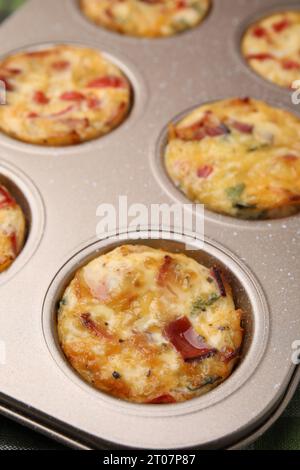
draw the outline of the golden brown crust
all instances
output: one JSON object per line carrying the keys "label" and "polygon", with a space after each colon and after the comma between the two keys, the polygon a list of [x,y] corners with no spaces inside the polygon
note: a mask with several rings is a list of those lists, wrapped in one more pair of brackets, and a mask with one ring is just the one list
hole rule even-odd
{"label": "golden brown crust", "polygon": [[211,5],[211,0],[80,0],[81,11],[92,21],[98,25],[122,34],[139,37],[152,38],[170,36],[192,28],[198,25],[206,17]]}
{"label": "golden brown crust", "polygon": [[242,312],[235,308],[230,287],[217,267],[210,270],[184,255],[171,253],[142,246],[125,245],[96,259],[78,271],[63,295],[58,314],[58,334],[63,351],[75,370],[87,381],[100,390],[128,401],[139,403],[172,403],[185,401],[206,393],[229,376],[238,359],[243,336],[241,325]]}
{"label": "golden brown crust", "polygon": [[300,58],[299,54],[300,46],[300,11],[285,11],[266,16],[249,27],[244,36],[242,43],[242,52],[250,66],[260,75],[264,78],[283,87],[291,88],[293,82],[299,79],[300,73]]}
{"label": "golden brown crust", "polygon": [[101,55],[98,51],[82,47],[66,45],[58,45],[47,49],[33,52],[26,52],[9,56],[0,63],[0,77],[6,85],[7,95],[7,105],[0,108],[0,130],[13,138],[32,144],[48,146],[64,146],[82,143],[97,138],[110,132],[126,118],[131,105],[131,89],[127,79],[118,68]]}
{"label": "golden brown crust", "polygon": [[177,124],[170,127],[169,141],[165,154],[166,169],[173,182],[193,201],[205,204],[208,209],[223,214],[248,219],[264,219],[281,217],[294,214],[300,210],[300,119],[290,113],[256,100],[234,98],[202,106],[188,115]]}

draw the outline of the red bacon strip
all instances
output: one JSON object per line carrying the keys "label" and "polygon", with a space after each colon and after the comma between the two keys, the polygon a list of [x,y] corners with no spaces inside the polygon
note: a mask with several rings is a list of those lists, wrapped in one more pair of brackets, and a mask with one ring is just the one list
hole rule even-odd
{"label": "red bacon strip", "polygon": [[216,353],[216,350],[207,345],[202,337],[199,336],[193,328],[190,321],[187,317],[183,317],[179,319],[172,322],[166,327],[164,331],[165,335],[170,341],[176,349],[182,356],[184,360],[201,360],[206,358]]}
{"label": "red bacon strip", "polygon": [[70,62],[61,60],[63,61],[57,61],[52,64],[52,68],[57,71],[63,71],[70,67]]}
{"label": "red bacon strip", "polygon": [[71,92],[66,92],[61,95],[60,98],[61,100],[66,101],[75,101],[79,102],[83,100],[85,100],[85,96],[81,93],[76,91],[69,91]]}
{"label": "red bacon strip", "polygon": [[171,266],[172,266],[173,260],[170,256],[166,255],[164,259],[164,262],[160,268],[157,279],[157,282],[159,286],[164,286],[166,283],[167,278],[169,274]]}
{"label": "red bacon strip", "polygon": [[125,88],[127,85],[126,81],[121,77],[113,76],[104,76],[106,77],[101,77],[93,80],[88,83],[87,86],[89,88]]}
{"label": "red bacon strip", "polygon": [[0,209],[6,208],[8,207],[12,207],[16,205],[16,203],[14,199],[9,193],[3,186],[0,186]]}
{"label": "red bacon strip", "polygon": [[283,68],[283,69],[288,70],[299,70],[300,68],[300,62],[299,62],[292,60],[283,60],[281,64]]}
{"label": "red bacon strip", "polygon": [[283,31],[289,27],[291,26],[291,22],[287,19],[284,19],[278,22],[273,24],[272,27],[275,32],[279,33]]}
{"label": "red bacon strip", "polygon": [[15,256],[17,256],[18,252],[18,245],[17,236],[15,232],[14,232],[10,235],[10,239],[12,248],[14,255]]}
{"label": "red bacon strip", "polygon": [[169,394],[164,394],[166,395],[162,395],[148,402],[150,404],[169,404],[176,403],[176,401],[174,397]]}
{"label": "red bacon strip", "polygon": [[33,98],[34,102],[38,104],[45,105],[49,103],[50,101],[47,97],[43,91],[36,91]]}
{"label": "red bacon strip", "polygon": [[257,60],[261,61],[270,60],[275,60],[275,58],[272,54],[268,53],[258,53],[256,54],[249,54],[247,57],[248,60]]}
{"label": "red bacon strip", "polygon": [[231,121],[231,123],[230,123],[232,127],[242,133],[248,134],[252,134],[253,130],[254,130],[254,126],[250,124],[244,123],[237,121]]}
{"label": "red bacon strip", "polygon": [[262,38],[267,36],[267,30],[264,28],[260,26],[258,26],[254,28],[252,33],[253,35],[254,36],[258,38]]}

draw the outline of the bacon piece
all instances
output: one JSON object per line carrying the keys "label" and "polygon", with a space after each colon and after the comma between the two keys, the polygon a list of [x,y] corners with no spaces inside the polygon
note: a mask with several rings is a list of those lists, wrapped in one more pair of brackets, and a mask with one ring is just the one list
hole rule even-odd
{"label": "bacon piece", "polygon": [[299,70],[300,68],[300,63],[296,61],[292,60],[283,60],[281,64],[283,68],[283,69],[288,70]]}
{"label": "bacon piece", "polygon": [[264,27],[258,26],[254,28],[252,32],[252,35],[258,38],[262,38],[267,36],[267,31]]}
{"label": "bacon piece", "polygon": [[175,136],[180,139],[188,141],[191,140],[202,140],[206,137],[216,137],[228,134],[231,131],[222,123],[218,122],[218,119],[213,116],[211,112],[208,111],[204,117],[200,120],[194,124],[188,127],[177,129],[179,128],[175,129]]}
{"label": "bacon piece", "polygon": [[205,165],[197,170],[197,175],[199,178],[203,178],[205,179],[209,177],[213,172],[214,170],[213,166],[209,165]]}
{"label": "bacon piece", "polygon": [[162,287],[165,286],[167,279],[171,269],[173,262],[173,260],[169,255],[165,256],[164,261],[161,267],[160,268],[158,275],[157,280],[158,285]]}
{"label": "bacon piece", "polygon": [[10,240],[12,248],[14,255],[15,256],[17,256],[18,252],[18,245],[17,236],[15,232],[14,231],[11,235],[10,233]]}
{"label": "bacon piece", "polygon": [[62,61],[57,61],[52,63],[52,68],[57,71],[63,71],[70,67],[70,63],[69,61],[65,61],[61,60]]}
{"label": "bacon piece", "polygon": [[257,53],[255,54],[249,54],[247,57],[248,60],[257,60],[261,61],[270,60],[275,60],[275,58],[272,54],[268,53]]}
{"label": "bacon piece", "polygon": [[227,296],[226,291],[226,289],[223,282],[222,275],[218,267],[216,266],[214,266],[211,271],[211,275],[215,280],[218,286],[220,293],[222,297],[226,297]]}
{"label": "bacon piece", "polygon": [[197,335],[196,331],[194,330],[190,321],[187,317],[183,317],[179,319],[172,322],[166,327],[164,331],[165,335],[170,341],[176,349],[181,355],[185,361],[192,360],[201,360],[211,356],[217,352],[217,351],[206,344],[204,340],[201,336]]}
{"label": "bacon piece", "polygon": [[6,208],[8,207],[12,207],[16,205],[16,203],[14,199],[9,193],[4,186],[0,186],[0,209]]}
{"label": "bacon piece", "polygon": [[76,101],[81,102],[79,101],[85,100],[85,96],[81,93],[76,91],[69,91],[71,92],[66,92],[61,95],[60,98],[61,100],[68,101]]}
{"label": "bacon piece", "polygon": [[254,129],[254,126],[250,124],[244,123],[237,121],[231,121],[230,123],[232,127],[242,133],[248,134],[252,134]]}
{"label": "bacon piece", "polygon": [[34,102],[38,104],[45,105],[49,103],[50,101],[47,97],[43,91],[36,91],[33,98]]}
{"label": "bacon piece", "polygon": [[113,76],[107,76],[103,77],[100,77],[89,82],[87,85],[88,88],[126,88],[127,84],[125,80],[121,77]]}
{"label": "bacon piece", "polygon": [[80,315],[80,319],[83,326],[96,336],[100,338],[111,339],[112,339],[112,335],[103,327],[102,327],[98,324],[96,324],[92,318],[90,313],[84,313]]}
{"label": "bacon piece", "polygon": [[280,21],[273,24],[272,27],[275,32],[279,33],[283,31],[289,27],[291,26],[291,22],[287,19],[284,19]]}
{"label": "bacon piece", "polygon": [[176,403],[176,402],[175,398],[172,395],[168,394],[164,394],[166,395],[162,395],[146,403],[151,404],[171,404]]}

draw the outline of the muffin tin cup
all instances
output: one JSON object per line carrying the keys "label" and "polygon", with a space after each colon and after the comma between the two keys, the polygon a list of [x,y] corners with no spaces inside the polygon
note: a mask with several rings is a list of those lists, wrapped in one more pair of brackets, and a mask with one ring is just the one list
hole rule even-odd
{"label": "muffin tin cup", "polygon": [[[141,243],[177,251],[186,249],[175,228],[172,237],[164,230],[146,237],[143,229],[137,232],[120,223],[117,231],[123,234],[123,241],[113,239],[114,233],[104,233],[100,240],[95,239],[98,205],[107,203],[117,207],[120,194],[128,197],[128,203],[159,204],[188,203],[187,199],[171,183],[164,168],[162,154],[168,123],[200,104],[235,96],[250,96],[284,108],[297,114],[300,110],[292,104],[289,93],[257,77],[244,63],[238,43],[243,28],[262,11],[260,0],[227,0],[226,10],[223,0],[215,0],[211,12],[200,26],[177,36],[153,40],[121,36],[95,26],[82,16],[75,1],[63,0],[45,0],[41,10],[40,0],[28,0],[25,6],[0,28],[0,55],[4,56],[14,51],[60,43],[80,44],[101,50],[122,69],[132,83],[134,94],[134,106],[128,119],[111,134],[91,142],[66,148],[46,148],[24,144],[1,135],[0,173],[12,189],[28,216],[29,228],[27,243],[13,267],[0,278],[0,298],[0,339],[7,348],[7,361],[0,365],[0,391],[1,411],[76,448],[236,448],[248,443],[269,427],[288,402],[299,380],[296,366],[292,360],[294,341],[300,338],[299,301],[299,215],[279,220],[244,221],[204,211],[204,241],[199,236],[188,242],[196,248],[186,252],[209,266],[215,261],[223,266],[232,281],[236,303],[246,311],[246,337],[240,363],[228,380],[208,394],[182,404],[149,406],[126,403],[97,391],[84,382],[69,365],[59,347],[55,326],[55,311],[60,295],[77,268],[94,257],[122,243]],[[287,7],[283,1],[265,0],[263,14]]]}

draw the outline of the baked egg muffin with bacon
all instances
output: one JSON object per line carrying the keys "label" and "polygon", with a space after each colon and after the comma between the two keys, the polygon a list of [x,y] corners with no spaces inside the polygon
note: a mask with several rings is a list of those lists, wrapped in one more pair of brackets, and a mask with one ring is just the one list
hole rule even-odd
{"label": "baked egg muffin with bacon", "polygon": [[25,239],[26,225],[24,213],[6,187],[0,184],[0,274],[9,268],[15,260],[23,247]]}
{"label": "baked egg muffin with bacon", "polygon": [[298,212],[300,208],[300,121],[299,117],[281,109],[273,107],[263,102],[248,98],[243,99],[233,98],[204,105],[191,112],[178,123],[170,125],[168,143],[165,150],[165,164],[168,175],[174,184],[191,200],[205,205],[207,209],[222,214],[245,219],[268,219],[289,216]]}
{"label": "baked egg muffin with bacon", "polygon": [[299,80],[300,76],[300,10],[296,11],[287,11],[274,13],[258,21],[249,27],[242,41],[242,51],[244,56],[251,68],[264,78],[274,83],[283,87],[291,88],[294,81]]}
{"label": "baked egg muffin with bacon", "polygon": [[61,346],[69,362],[83,379],[101,391],[129,402],[149,404],[162,404],[183,402],[204,394],[224,381],[231,373],[238,360],[244,332],[241,327],[242,311],[235,307],[231,288],[221,270],[215,266],[210,269],[183,254],[168,252],[140,245],[124,245],[99,257],[80,269],[67,288],[60,303],[58,314],[58,333]]}
{"label": "baked egg muffin with bacon", "polygon": [[82,12],[86,15],[86,17],[98,25],[122,34],[139,37],[151,38],[171,36],[197,26],[204,18],[207,14],[211,5],[211,0],[81,0],[80,3]]}
{"label": "baked egg muffin with bacon", "polygon": [[5,85],[7,93],[7,104],[0,107],[0,130],[12,137],[27,143],[48,146],[65,146],[85,142],[99,137],[110,132],[126,118],[131,104],[131,90],[128,80],[119,69],[99,52],[93,49],[69,45],[59,45],[48,48],[29,52],[22,52],[6,57],[0,64],[0,79]]}

